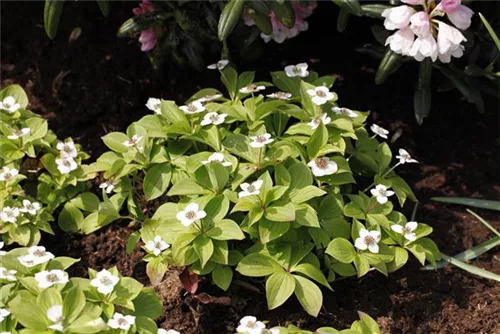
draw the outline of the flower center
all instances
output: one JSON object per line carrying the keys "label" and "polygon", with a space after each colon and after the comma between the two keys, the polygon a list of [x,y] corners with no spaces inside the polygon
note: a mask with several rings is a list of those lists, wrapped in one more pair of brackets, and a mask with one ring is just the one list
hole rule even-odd
{"label": "flower center", "polygon": [[15,216],[14,212],[12,211],[8,211],[6,212],[8,217],[14,218]]}
{"label": "flower center", "polygon": [[258,135],[255,140],[257,142],[262,143],[266,141],[267,140],[266,137],[262,136],[263,135]]}
{"label": "flower center", "polygon": [[112,283],[112,281],[107,277],[101,277],[99,281],[100,281],[101,284],[106,285],[111,285]]}
{"label": "flower center", "polygon": [[317,90],[316,93],[317,96],[322,97],[326,97],[326,93],[325,92],[321,90]]}
{"label": "flower center", "polygon": [[257,86],[253,84],[252,84],[248,86],[247,85],[247,89],[250,91],[255,91],[257,88]]}
{"label": "flower center", "polygon": [[247,188],[247,192],[255,192],[256,190],[255,186],[253,185],[251,185]]}
{"label": "flower center", "polygon": [[34,256],[39,257],[43,257],[45,254],[46,253],[42,250],[37,249],[33,254]]}
{"label": "flower center", "polygon": [[158,242],[156,243],[155,244],[155,248],[160,249],[161,249],[161,244],[162,243]]}
{"label": "flower center", "polygon": [[59,276],[58,278],[57,274],[51,273],[49,274],[48,274],[46,278],[48,282],[55,283],[59,281]]}
{"label": "flower center", "polygon": [[315,160],[315,164],[316,164],[318,168],[325,169],[327,167],[328,163],[328,161],[326,159],[322,158],[318,158],[316,159]]}
{"label": "flower center", "polygon": [[126,319],[122,318],[121,317],[118,321],[118,324],[121,325],[128,325],[128,323]]}
{"label": "flower center", "polygon": [[364,239],[364,243],[368,245],[372,244],[373,242],[374,244],[375,239],[370,235],[366,236]]}
{"label": "flower center", "polygon": [[12,174],[10,172],[6,172],[4,175],[5,179],[9,179],[12,178]]}
{"label": "flower center", "polygon": [[299,67],[295,66],[294,66],[292,70],[295,74],[297,74],[301,73],[301,69]]}
{"label": "flower center", "polygon": [[189,104],[188,107],[188,111],[193,112],[197,111],[197,107],[193,104]]}
{"label": "flower center", "polygon": [[212,115],[208,118],[213,122],[214,122],[218,120],[218,115]]}
{"label": "flower center", "polygon": [[197,216],[195,212],[194,211],[190,211],[185,214],[186,218],[190,219],[191,220],[197,219],[196,218]]}
{"label": "flower center", "polygon": [[379,192],[380,197],[381,196],[385,196],[386,192],[386,190],[384,189],[380,189]]}
{"label": "flower center", "polygon": [[412,232],[411,229],[410,229],[406,227],[404,227],[402,231],[404,233],[402,234],[407,234]]}

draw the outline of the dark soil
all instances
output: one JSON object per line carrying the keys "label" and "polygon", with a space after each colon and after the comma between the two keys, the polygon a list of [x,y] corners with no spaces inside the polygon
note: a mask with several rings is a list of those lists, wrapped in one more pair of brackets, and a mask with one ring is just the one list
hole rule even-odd
{"label": "dark soil", "polygon": [[[341,105],[360,110],[372,110],[371,120],[401,135],[391,146],[407,148],[422,163],[400,167],[398,171],[413,186],[420,201],[417,219],[434,227],[433,238],[444,253],[452,255],[488,239],[493,234],[461,207],[443,205],[429,200],[434,196],[460,196],[500,199],[499,142],[500,115],[498,102],[487,101],[486,114],[479,114],[454,91],[435,95],[431,115],[421,127],[416,124],[412,115],[412,88],[415,82],[416,66],[409,63],[383,86],[372,84],[378,61],[354,51],[356,46],[372,42],[368,22],[352,19],[345,34],[336,33],[332,24],[337,14],[334,4],[322,3],[310,21],[310,32],[268,51],[256,64],[240,63],[246,68],[258,68],[257,76],[265,80],[267,71],[280,69],[284,64],[315,60],[313,68],[322,74],[335,73],[344,77],[333,86],[339,94]],[[216,72],[195,73],[189,70],[170,70],[169,76],[155,74],[134,41],[116,39],[115,34],[120,24],[130,16],[134,2],[113,2],[110,18],[102,17],[95,2],[72,2],[66,4],[59,34],[54,43],[45,36],[42,23],[43,2],[2,2],[1,84],[19,83],[29,92],[32,110],[50,119],[51,127],[60,137],[71,136],[95,157],[106,150],[99,137],[110,131],[120,130],[149,112],[143,105],[149,96],[183,101],[199,88],[218,85]],[[412,262],[388,278],[373,272],[360,279],[347,279],[333,283],[334,293],[325,293],[324,308],[316,319],[305,314],[293,299],[275,311],[267,311],[265,296],[235,285],[225,294],[203,281],[200,291],[216,296],[230,296],[232,305],[201,303],[183,290],[177,269],[170,270],[165,280],[155,288],[163,299],[165,312],[159,323],[186,333],[231,333],[242,316],[252,314],[275,325],[292,323],[311,330],[324,324],[342,329],[355,320],[357,309],[376,318],[384,333],[500,333],[500,285],[451,267],[436,272],[420,271],[417,261]],[[116,265],[123,275],[132,275],[147,285],[141,250],[129,255],[125,251],[125,244],[131,230],[123,225],[116,224],[89,236],[65,236],[49,239],[53,251],[82,259],[72,274],[86,275],[86,267],[99,269]],[[497,247],[472,263],[500,275],[500,251]],[[500,228],[500,216],[479,210],[495,227]],[[82,27],[82,36],[71,44],[67,36],[76,27]],[[252,283],[261,291],[265,290],[259,281]],[[435,83],[442,79],[436,74]]]}

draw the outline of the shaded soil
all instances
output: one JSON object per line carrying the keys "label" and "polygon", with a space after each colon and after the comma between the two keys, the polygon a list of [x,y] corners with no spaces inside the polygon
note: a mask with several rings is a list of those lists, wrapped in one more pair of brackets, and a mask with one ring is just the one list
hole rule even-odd
{"label": "shaded soil", "polygon": [[[313,68],[322,74],[335,73],[344,77],[333,86],[340,97],[340,105],[360,110],[372,110],[371,120],[401,135],[392,145],[396,149],[404,146],[422,163],[400,167],[399,172],[414,188],[420,201],[416,219],[434,227],[433,238],[444,253],[454,254],[486,240],[493,234],[460,207],[441,205],[429,200],[434,196],[463,196],[494,199],[500,199],[499,142],[500,115],[498,102],[487,100],[486,114],[480,115],[455,92],[435,94],[432,113],[421,127],[416,124],[412,115],[412,90],[416,75],[416,66],[408,63],[387,85],[377,86],[372,83],[377,61],[354,51],[354,42],[361,44],[371,42],[369,22],[353,19],[345,33],[338,35],[330,25],[336,15],[336,6],[323,3],[310,22],[310,32],[268,51],[258,64],[239,63],[244,68],[258,68],[257,77],[267,80],[267,71],[279,69],[284,64],[315,60]],[[48,118],[52,129],[61,137],[71,136],[96,158],[105,148],[99,138],[109,131],[120,130],[149,112],[143,106],[148,97],[155,96],[182,102],[199,88],[217,85],[217,75],[212,72],[196,73],[186,69],[160,74],[154,72],[134,41],[116,39],[115,34],[121,22],[128,18],[135,2],[113,2],[110,18],[103,18],[94,2],[67,3],[59,34],[55,42],[45,37],[42,24],[43,2],[31,2],[19,6],[14,2],[2,2],[1,84],[19,83],[29,92],[32,110]],[[235,284],[226,294],[203,282],[199,290],[215,296],[231,296],[231,305],[201,303],[183,290],[177,268],[169,271],[164,281],[155,288],[163,299],[165,311],[159,323],[186,333],[231,333],[242,316],[252,314],[270,321],[271,325],[292,323],[310,329],[325,325],[346,327],[357,318],[356,310],[366,312],[375,318],[385,333],[500,333],[500,285],[468,274],[456,268],[449,268],[436,272],[422,272],[415,260],[388,278],[373,272],[360,279],[346,279],[333,284],[334,293],[325,293],[324,308],[316,319],[305,314],[293,299],[277,310],[267,311],[264,293],[256,293]],[[117,224],[89,236],[68,236],[46,239],[57,253],[82,258],[72,274],[85,275],[86,267],[98,269],[117,265],[123,275],[132,275],[147,285],[145,266],[140,260],[143,254],[139,249],[130,255],[125,252],[125,244],[131,230],[124,225]],[[500,274],[500,252],[497,248],[478,258],[473,264]],[[500,228],[499,215],[478,210],[495,227]],[[82,27],[82,36],[70,44],[66,37],[76,27]],[[256,280],[252,285],[264,292],[262,283]]]}

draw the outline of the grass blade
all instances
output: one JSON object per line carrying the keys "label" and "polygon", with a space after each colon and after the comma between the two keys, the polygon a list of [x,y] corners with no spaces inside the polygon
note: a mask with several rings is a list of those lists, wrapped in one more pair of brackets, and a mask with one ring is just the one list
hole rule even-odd
{"label": "grass blade", "polygon": [[479,199],[460,197],[432,197],[431,200],[444,203],[455,204],[469,206],[478,208],[487,209],[498,211],[500,211],[500,201],[485,200]]}
{"label": "grass blade", "polygon": [[498,49],[500,52],[500,41],[497,35],[489,23],[484,16],[480,13],[479,14],[479,15],[482,21],[490,35]]}
{"label": "grass blade", "polygon": [[477,214],[471,210],[470,209],[466,209],[466,211],[473,215],[476,218],[482,223],[489,229],[498,236],[500,237],[500,232],[497,230],[481,217]]}
{"label": "grass blade", "polygon": [[466,271],[478,276],[488,279],[494,280],[498,282],[500,282],[500,275],[494,273],[463,262],[442,253],[441,254],[442,258],[448,261],[452,264]]}
{"label": "grass blade", "polygon": [[[467,262],[485,253],[496,246],[500,246],[500,237],[494,237],[482,243],[456,255],[452,257],[459,261]],[[429,270],[442,269],[451,262],[446,260],[442,260],[437,263],[437,267],[435,268],[431,265],[427,265],[421,268],[421,270]]]}

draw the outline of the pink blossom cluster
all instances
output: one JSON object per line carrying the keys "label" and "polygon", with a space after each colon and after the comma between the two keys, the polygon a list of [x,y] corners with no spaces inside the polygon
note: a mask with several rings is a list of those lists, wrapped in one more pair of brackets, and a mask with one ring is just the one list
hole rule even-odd
{"label": "pink blossom cluster", "polygon": [[[298,35],[302,31],[308,30],[308,24],[304,19],[310,16],[317,5],[316,0],[310,0],[306,6],[304,6],[297,1],[290,1],[295,13],[295,23],[292,28],[288,28],[283,25],[274,11],[271,11],[270,17],[273,31],[269,36],[261,32],[261,36],[266,43],[272,40],[278,43],[284,42],[284,40],[292,38]],[[255,25],[255,23],[245,10],[243,17],[245,24],[249,26]]]}
{"label": "pink blossom cluster", "polygon": [[[138,39],[141,44],[141,51],[145,51],[144,52],[152,50],[157,44],[157,38],[156,33],[154,27],[150,27],[150,28],[143,30],[139,35]],[[133,13],[136,17],[147,13],[153,10],[153,3],[149,0],[143,0],[139,5],[139,7],[133,9]]]}
{"label": "pink blossom cluster", "polygon": [[[444,63],[450,62],[452,56],[458,58],[462,56],[464,47],[461,43],[467,41],[460,30],[465,30],[471,25],[471,18],[474,13],[471,9],[461,4],[461,0],[442,0],[435,6],[434,1],[418,0],[400,0],[407,4],[384,10],[382,14],[385,18],[384,25],[387,30],[397,30],[394,34],[387,38],[386,42],[395,53],[413,57],[420,62],[429,56],[434,62],[438,59]],[[454,26],[447,24],[441,18],[446,16]],[[407,5],[417,6],[417,9]]]}

